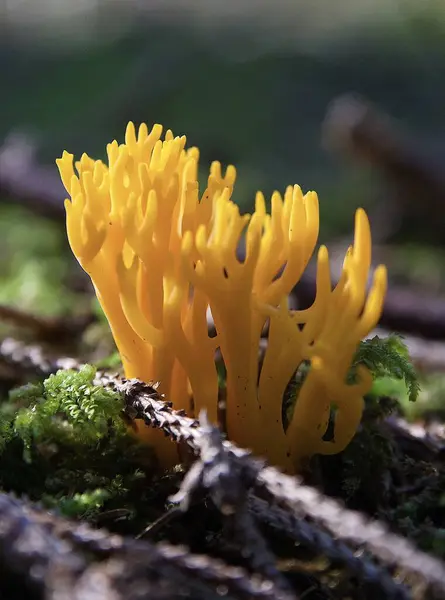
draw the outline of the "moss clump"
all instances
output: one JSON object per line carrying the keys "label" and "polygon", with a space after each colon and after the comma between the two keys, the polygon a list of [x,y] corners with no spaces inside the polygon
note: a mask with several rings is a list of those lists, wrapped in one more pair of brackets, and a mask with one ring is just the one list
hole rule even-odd
{"label": "moss clump", "polygon": [[118,509],[128,515],[139,513],[142,519],[146,512],[141,506],[148,492],[144,472],[153,470],[150,449],[140,446],[122,419],[123,401],[119,394],[94,383],[96,368],[86,364],[78,371],[60,371],[41,382],[25,385],[10,392],[8,401],[0,405],[0,487],[42,502],[46,507],[57,508],[63,515],[93,520],[100,511]]}
{"label": "moss clump", "polygon": [[14,419],[13,427],[18,436],[23,440],[27,457],[29,457],[32,443],[60,443],[73,446],[83,446],[96,444],[109,434],[112,427],[115,434],[123,434],[126,428],[121,418],[123,403],[118,393],[94,384],[95,368],[87,364],[78,371],[60,371],[52,375],[41,384],[20,388],[11,394],[11,399],[20,398],[28,402],[29,406],[19,410]]}
{"label": "moss clump", "polygon": [[419,378],[410,359],[407,347],[400,336],[393,334],[385,338],[381,338],[377,336],[361,342],[357,351],[353,364],[352,375],[359,364],[362,364],[369,368],[373,375],[375,381],[381,379],[403,381],[407,388],[409,401],[413,402],[417,400],[420,390]]}

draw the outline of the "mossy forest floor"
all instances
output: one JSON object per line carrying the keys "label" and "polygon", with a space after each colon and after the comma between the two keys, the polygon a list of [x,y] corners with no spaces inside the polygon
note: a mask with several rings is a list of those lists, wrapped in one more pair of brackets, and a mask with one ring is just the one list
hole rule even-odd
{"label": "mossy forest floor", "polygon": [[[228,539],[224,519],[208,497],[195,502],[185,514],[172,509],[171,496],[176,493],[190,464],[163,471],[148,448],[138,444],[122,417],[123,400],[120,394],[94,383],[96,368],[119,370],[119,360],[106,324],[82,274],[63,252],[57,255],[60,234],[52,229],[53,239],[42,229],[42,244],[48,243],[48,267],[39,258],[39,269],[30,266],[28,276],[23,274],[24,265],[31,264],[34,249],[24,240],[23,258],[14,254],[14,267],[3,265],[3,294],[2,339],[10,337],[41,346],[50,357],[72,356],[89,365],[79,370],[63,370],[47,377],[34,376],[26,361],[11,363],[5,344],[0,355],[0,489],[63,516],[133,538],[186,545],[192,552],[219,557],[230,564],[244,564],[247,559],[233,538]],[[387,523],[391,531],[411,540],[418,548],[445,561],[445,399],[443,389],[445,380],[440,373],[418,375],[398,337],[391,336],[362,343],[355,362],[365,362],[377,377],[372,393],[368,396],[362,426],[350,446],[340,456],[314,457],[303,474],[304,482],[343,502],[346,507]],[[285,534],[263,523],[260,528],[276,559],[275,564],[301,598],[308,600],[335,598],[372,598],[365,583],[315,549],[288,539]],[[285,403],[298,390],[298,376]],[[7,217],[20,223],[14,210]],[[15,308],[9,312],[5,309],[16,299]]]}

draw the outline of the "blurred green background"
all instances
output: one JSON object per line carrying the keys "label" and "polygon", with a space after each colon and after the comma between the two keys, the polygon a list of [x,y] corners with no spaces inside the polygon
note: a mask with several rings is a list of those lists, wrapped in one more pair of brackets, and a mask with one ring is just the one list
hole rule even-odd
{"label": "blurred green background", "polygon": [[[98,158],[104,155],[105,144],[114,138],[122,140],[127,121],[159,123],[179,134],[187,134],[189,143],[200,147],[203,174],[212,160],[236,164],[239,176],[235,200],[248,210],[258,188],[268,193],[294,183],[318,191],[321,203],[322,240],[352,231],[353,213],[357,206],[371,207],[379,191],[379,177],[370,169],[339,158],[323,148],[321,130],[329,103],[341,93],[358,92],[399,120],[423,146],[435,149],[445,141],[445,5],[439,1],[377,0],[336,1],[322,0],[215,2],[184,1],[170,2],[60,2],[12,2],[4,4],[0,40],[1,99],[0,140],[17,131],[32,136],[37,145],[37,161],[55,170],[54,160],[65,148],[78,156],[84,151]],[[47,312],[67,309],[61,295],[56,302],[29,281],[60,282],[66,267],[59,262],[66,249],[65,231],[51,223],[41,223],[34,215],[6,207],[0,213],[0,300],[17,302]]]}

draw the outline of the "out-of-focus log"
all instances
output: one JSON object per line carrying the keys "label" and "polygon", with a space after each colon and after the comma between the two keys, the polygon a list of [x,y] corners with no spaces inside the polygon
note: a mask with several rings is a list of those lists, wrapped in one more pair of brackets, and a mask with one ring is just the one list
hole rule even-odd
{"label": "out-of-focus log", "polygon": [[32,140],[25,135],[16,133],[9,136],[0,148],[0,202],[6,202],[24,207],[31,210],[36,214],[61,222],[65,220],[64,200],[66,193],[57,172],[56,166],[52,167],[39,165],[35,160],[36,147]]}
{"label": "out-of-focus log", "polygon": [[398,234],[414,236],[418,242],[445,244],[445,139],[443,145],[443,152],[429,150],[427,142],[418,140],[403,130],[399,123],[365,100],[355,95],[344,95],[334,100],[328,109],[323,128],[323,137],[324,145],[333,152],[350,156],[375,168],[383,175],[387,187],[382,200],[371,217],[377,234],[382,239],[389,240]]}

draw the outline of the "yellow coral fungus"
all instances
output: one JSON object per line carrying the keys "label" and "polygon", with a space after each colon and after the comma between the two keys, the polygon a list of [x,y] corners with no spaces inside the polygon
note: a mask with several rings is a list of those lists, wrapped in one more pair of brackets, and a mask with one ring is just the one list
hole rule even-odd
{"label": "yellow coral fungus", "polygon": [[[170,130],[161,141],[162,128],[156,124],[151,132],[142,124],[137,135],[133,123],[128,124],[124,145],[113,142],[107,146],[108,166],[83,155],[73,171],[73,156],[65,152],[57,164],[71,200],[66,201],[68,239],[75,255],[92,280],[111,327],[128,377],[161,381],[161,389],[177,409],[182,408],[194,416],[204,407],[212,421],[216,422],[218,391],[214,354],[219,346],[227,372],[227,433],[231,439],[291,471],[312,454],[338,452],[348,444],[357,429],[363,409],[363,396],[371,386],[371,375],[364,367],[358,370],[354,384],[348,383],[347,377],[358,342],[378,323],[386,290],[386,272],[383,266],[376,270],[370,292],[366,292],[371,260],[371,237],[366,213],[357,210],[354,245],[346,255],[342,277],[334,290],[331,284],[327,249],[322,246],[318,255],[316,300],[306,311],[288,311],[287,297],[300,278],[315,249],[319,229],[318,197],[313,191],[304,195],[298,186],[288,187],[283,197],[276,192],[272,195],[270,215],[262,193],[257,194],[254,215],[241,215],[232,198],[236,170],[230,166],[223,176],[219,162],[212,164],[206,190],[199,198],[197,178],[198,149],[185,150],[185,137],[174,137]],[[304,360],[312,365],[300,391],[286,432],[282,422],[282,398],[290,378]],[[257,360],[261,332],[268,321],[270,326],[268,345],[261,371]],[[332,407],[336,406],[334,440],[323,441]],[[209,308],[215,321],[216,336],[209,338],[206,318]],[[236,250],[245,235],[246,259],[240,262]]]}

